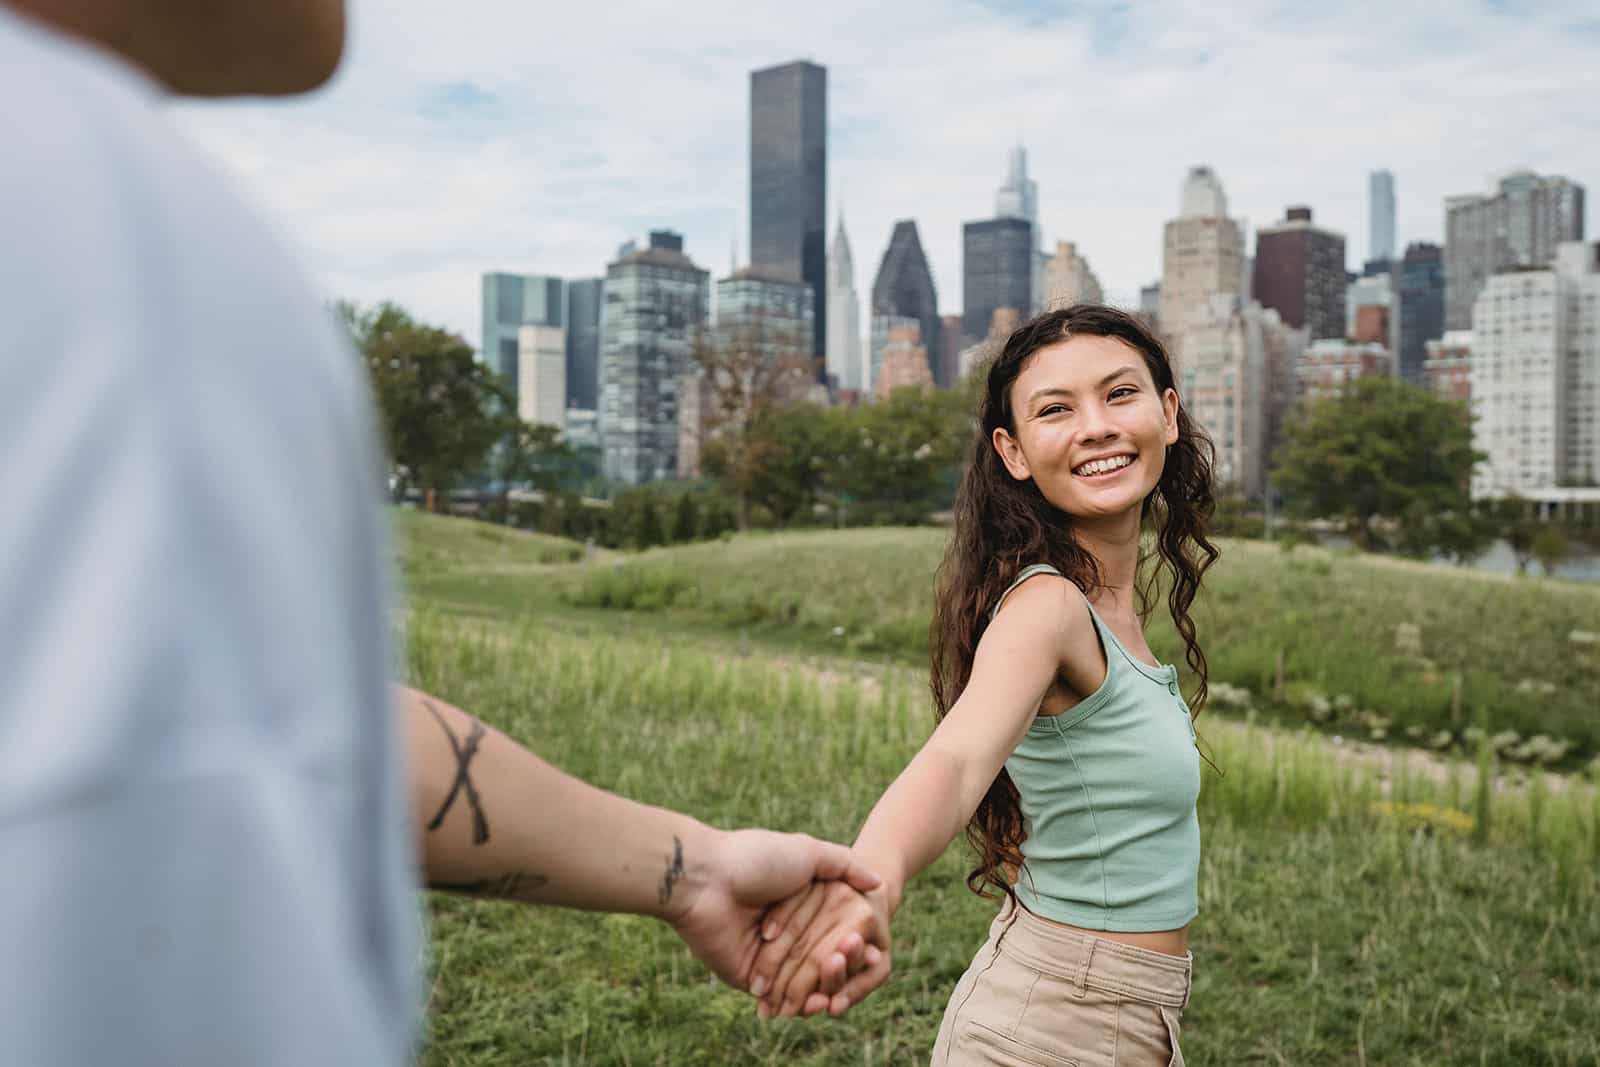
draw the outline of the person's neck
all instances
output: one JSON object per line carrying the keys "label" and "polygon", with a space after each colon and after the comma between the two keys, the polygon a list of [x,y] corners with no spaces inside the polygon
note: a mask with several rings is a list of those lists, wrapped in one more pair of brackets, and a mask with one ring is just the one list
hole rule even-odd
{"label": "person's neck", "polygon": [[1078,545],[1093,556],[1099,565],[1101,589],[1089,598],[1097,604],[1106,602],[1117,605],[1131,604],[1138,568],[1140,545],[1140,515],[1136,512],[1098,523],[1079,523],[1074,526],[1073,535]]}

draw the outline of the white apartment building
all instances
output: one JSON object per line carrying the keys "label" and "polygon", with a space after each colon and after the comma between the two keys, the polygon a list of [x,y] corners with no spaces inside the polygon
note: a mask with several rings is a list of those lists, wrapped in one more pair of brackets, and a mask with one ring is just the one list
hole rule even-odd
{"label": "white apartment building", "polygon": [[1473,341],[1470,373],[1474,447],[1489,457],[1475,469],[1471,490],[1476,498],[1600,483],[1600,242],[1563,242],[1553,268],[1516,270],[1490,276],[1472,307]]}
{"label": "white apartment building", "polygon": [[518,331],[517,352],[517,409],[519,418],[528,423],[563,427],[566,408],[566,330],[561,327],[523,324]]}

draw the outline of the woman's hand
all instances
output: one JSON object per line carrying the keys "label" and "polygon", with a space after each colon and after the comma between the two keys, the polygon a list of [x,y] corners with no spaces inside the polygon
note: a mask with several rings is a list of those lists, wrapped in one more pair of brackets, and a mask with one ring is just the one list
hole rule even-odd
{"label": "woman's hand", "polygon": [[757,1012],[764,1018],[816,1014],[825,1010],[838,1017],[881,985],[891,971],[888,897],[881,887],[862,893],[843,883],[816,883],[776,907],[761,931],[764,941],[752,968],[751,993],[761,999]]}

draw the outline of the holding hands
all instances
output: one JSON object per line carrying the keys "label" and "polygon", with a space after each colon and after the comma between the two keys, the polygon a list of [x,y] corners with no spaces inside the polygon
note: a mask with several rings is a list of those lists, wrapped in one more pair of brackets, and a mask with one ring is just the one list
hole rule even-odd
{"label": "holding hands", "polygon": [[861,892],[845,881],[816,881],[774,906],[761,932],[762,941],[751,970],[750,992],[759,999],[758,1014],[763,1018],[817,1014],[825,1010],[838,1017],[871,993],[887,978],[891,970],[889,924],[891,907],[886,889],[880,885]]}

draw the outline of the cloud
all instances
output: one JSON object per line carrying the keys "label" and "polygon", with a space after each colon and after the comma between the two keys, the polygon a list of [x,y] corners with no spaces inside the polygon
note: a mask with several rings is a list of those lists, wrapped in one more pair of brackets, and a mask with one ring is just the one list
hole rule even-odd
{"label": "cloud", "polygon": [[1345,233],[1352,267],[1367,255],[1366,173],[1383,166],[1396,173],[1400,240],[1441,239],[1444,196],[1486,189],[1497,175],[1524,165],[1594,185],[1600,173],[1592,6],[1586,3],[1293,5],[1249,0],[1224,5],[986,0],[801,5],[713,0],[670,8],[638,1],[537,7],[497,0],[462,7],[417,0],[352,0],[352,52],[332,87],[294,103],[178,104],[178,119],[286,224],[329,294],[367,301],[391,297],[476,341],[479,273],[499,269],[587,276],[601,274],[619,242],[664,225],[684,232],[689,253],[720,277],[732,246],[747,247],[749,71],[804,56],[829,67],[829,232],[841,206],[846,209],[862,292],[868,289],[895,219],[916,218],[947,314],[961,308],[961,222],[989,216],[1011,144],[1027,144],[1046,237],[1076,240],[1112,294],[1127,298],[1160,273],[1160,238],[1188,166],[1207,162],[1222,176],[1233,212],[1259,227],[1279,219],[1286,204],[1311,204],[1319,221]]}

